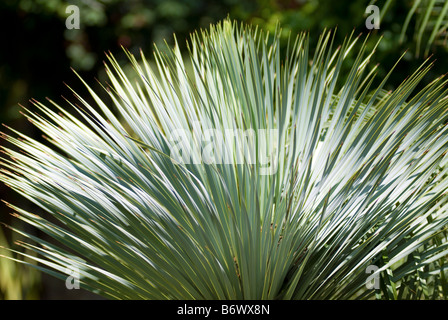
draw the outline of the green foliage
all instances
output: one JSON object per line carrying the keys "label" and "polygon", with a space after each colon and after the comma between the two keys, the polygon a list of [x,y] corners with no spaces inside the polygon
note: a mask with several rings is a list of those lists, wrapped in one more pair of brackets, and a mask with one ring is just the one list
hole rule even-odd
{"label": "green foliage", "polygon": [[[446,54],[447,42],[446,29],[448,26],[448,2],[441,0],[403,0],[399,1],[395,0],[389,0],[377,1],[375,0],[370,3],[378,5],[382,8],[381,18],[398,22],[402,24],[399,39],[399,43],[406,43],[412,47],[412,50],[416,57],[422,56],[427,57],[437,49],[442,49]],[[404,9],[408,10],[405,18],[398,13]]]}
{"label": "green foliage", "polygon": [[[445,46],[446,48],[446,29],[448,25],[448,2],[437,0],[414,0],[411,10],[409,12],[404,25],[401,37],[402,40],[407,27],[414,14],[417,16],[415,28],[416,54],[419,55],[424,46],[424,56],[428,56],[430,52],[430,49],[433,44]],[[426,46],[423,42],[426,37]]]}
{"label": "green foliage", "polygon": [[[19,255],[14,254],[3,248],[11,248],[4,234],[2,229],[0,229],[0,257],[4,256],[10,259],[0,259],[0,299],[5,300],[38,299],[38,290],[40,283],[40,275],[38,271],[33,268],[28,268],[11,259],[20,259]],[[29,264],[34,262],[30,259],[26,259]],[[28,251],[27,253],[32,255],[32,252]]]}
{"label": "green foliage", "polygon": [[[110,298],[133,299],[328,299],[422,297],[446,297],[445,265],[448,245],[443,234],[447,225],[447,128],[448,112],[444,77],[439,77],[417,90],[419,84],[432,67],[427,61],[394,90],[386,91],[384,87],[393,69],[377,85],[373,85],[377,67],[370,64],[373,54],[368,39],[349,35],[339,47],[333,32],[322,32],[316,44],[305,32],[289,40],[286,52],[282,52],[282,30],[270,36],[259,29],[226,21],[191,35],[188,58],[184,58],[176,42],[173,50],[155,51],[155,66],[143,57],[139,62],[126,50],[135,72],[134,77],[124,73],[116,59],[109,54],[106,69],[110,85],[106,89],[109,99],[103,99],[84,82],[95,106],[73,90],[80,105],[68,102],[79,113],[77,118],[53,101],[51,108],[34,100],[40,112],[26,111],[27,118],[44,133],[51,147],[13,129],[4,139],[20,149],[2,148],[10,156],[3,158],[0,180],[52,215],[58,224],[11,204],[19,218],[54,238],[60,245],[42,239],[20,229],[14,230],[30,239],[20,245],[39,254],[40,258],[23,254],[41,263],[41,269],[61,279],[67,278],[67,269],[78,268],[82,287]],[[264,175],[259,164],[180,163],[172,159],[172,132],[182,129],[193,134],[194,123],[199,123],[202,135],[209,126],[222,132],[226,129],[276,129],[279,133],[274,154],[279,166],[272,175]],[[366,288],[366,267],[377,264],[382,288],[376,292]],[[257,147],[264,136],[256,135],[252,147]],[[349,64],[349,72],[342,75],[343,66]],[[234,157],[238,148],[233,144],[230,152]],[[217,141],[212,141],[213,151],[218,148]],[[432,280],[433,290],[426,289]]]}

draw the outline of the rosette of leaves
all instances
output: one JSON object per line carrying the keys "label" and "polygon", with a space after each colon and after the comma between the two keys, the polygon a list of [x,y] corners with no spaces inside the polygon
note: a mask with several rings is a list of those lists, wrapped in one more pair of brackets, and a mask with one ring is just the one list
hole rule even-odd
{"label": "rosette of leaves", "polygon": [[[21,230],[14,230],[30,239],[20,245],[40,255],[28,257],[38,262],[34,267],[65,280],[72,270],[78,270],[80,286],[109,298],[130,299],[322,299],[447,297],[445,273],[447,246],[444,231],[447,225],[447,119],[446,80],[442,76],[421,89],[418,84],[432,66],[428,61],[409,76],[393,91],[383,91],[388,76],[378,82],[370,61],[374,52],[366,52],[366,39],[350,36],[339,46],[333,44],[333,32],[324,31],[316,44],[310,44],[306,32],[291,39],[286,52],[281,52],[278,34],[269,35],[254,27],[241,25],[227,20],[191,35],[188,58],[183,57],[177,46],[167,52],[156,49],[152,66],[143,54],[140,60],[128,53],[136,75],[126,75],[111,54],[106,68],[111,84],[105,88],[111,99],[105,101],[85,83],[95,106],[74,91],[77,103],[66,101],[80,113],[72,114],[53,101],[48,106],[34,100],[35,109],[24,113],[45,135],[50,145],[39,142],[11,128],[4,138],[20,150],[5,147],[0,180],[56,218],[56,223],[10,204],[17,217],[46,233],[60,244],[43,240]],[[274,151],[275,171],[262,175],[260,161],[237,163],[178,162],[172,156],[172,132],[180,129],[193,133],[195,122],[202,131],[209,127],[222,132],[226,129],[278,130]],[[340,70],[347,55],[355,55],[350,72],[341,83]],[[256,135],[251,143],[253,147],[270,138]],[[380,282],[379,288],[366,285],[372,277]],[[233,158],[238,150],[237,142],[229,151]],[[366,273],[370,266],[376,266],[374,274]],[[192,145],[200,148],[199,142],[193,138]]]}

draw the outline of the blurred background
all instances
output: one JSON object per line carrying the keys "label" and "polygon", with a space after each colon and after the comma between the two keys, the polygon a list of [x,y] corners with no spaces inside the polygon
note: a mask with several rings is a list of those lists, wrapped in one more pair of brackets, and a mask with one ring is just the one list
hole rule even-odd
{"label": "blurred background", "polygon": [[[323,28],[337,29],[336,42],[341,43],[350,32],[370,34],[369,48],[373,47],[379,38],[383,36],[372,64],[380,63],[377,77],[380,81],[403,53],[408,50],[388,83],[388,88],[396,87],[427,58],[428,52],[423,52],[427,42],[430,46],[431,59],[436,61],[436,66],[427,77],[427,82],[448,70],[445,21],[437,25],[438,18],[444,1],[436,1],[425,24],[425,1],[412,12],[414,1],[408,0],[385,1],[315,0],[133,0],[126,1],[109,0],[72,0],[1,0],[0,5],[0,31],[2,44],[0,54],[0,122],[41,140],[41,134],[29,124],[20,113],[20,105],[32,109],[29,99],[33,98],[42,102],[48,97],[64,106],[63,96],[69,98],[73,96],[64,83],[82,94],[86,90],[70,68],[74,69],[100,93],[101,89],[95,79],[102,83],[106,82],[103,64],[106,52],[111,51],[121,64],[126,67],[127,60],[121,46],[127,48],[138,57],[140,48],[150,60],[154,44],[162,45],[164,41],[172,45],[174,32],[182,50],[186,49],[185,42],[191,32],[200,28],[208,28],[210,24],[228,17],[246,23],[251,23],[273,32],[278,21],[282,28],[282,39],[286,42],[289,32],[293,35],[304,30],[309,31],[311,43],[315,44]],[[26,265],[11,260],[0,258],[0,299],[95,299],[100,297],[82,290],[68,290],[63,282],[42,274]],[[0,184],[0,198],[37,214],[46,215]],[[382,16],[379,30],[368,30],[365,25],[366,17],[366,7],[372,3],[378,6]],[[22,251],[20,247],[14,244],[21,236],[0,224],[0,246]],[[10,215],[10,209],[2,202],[0,206],[0,222],[38,234],[35,230],[22,224]],[[68,5],[77,5],[80,13],[80,29],[67,29],[66,20],[69,15],[66,11]],[[13,258],[22,259],[16,254],[0,248],[0,254]],[[9,132],[4,126],[1,131]],[[436,26],[437,34],[432,36]]]}

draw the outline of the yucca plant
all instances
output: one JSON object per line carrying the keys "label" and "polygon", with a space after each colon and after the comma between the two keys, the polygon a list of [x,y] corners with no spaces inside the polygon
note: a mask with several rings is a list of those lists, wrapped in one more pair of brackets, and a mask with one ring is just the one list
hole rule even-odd
{"label": "yucca plant", "polygon": [[[226,20],[191,36],[188,59],[183,57],[177,45],[168,52],[155,51],[155,64],[151,66],[143,54],[140,62],[128,52],[136,77],[124,73],[111,54],[106,69],[111,83],[106,89],[111,101],[103,100],[86,84],[96,106],[74,93],[80,105],[69,102],[80,114],[71,114],[53,101],[50,107],[34,100],[38,112],[27,110],[25,114],[45,135],[52,146],[41,143],[13,129],[4,138],[20,150],[5,148],[1,181],[60,220],[59,225],[11,204],[17,217],[41,230],[59,242],[60,246],[15,229],[31,240],[20,245],[39,254],[36,267],[64,280],[75,267],[79,272],[81,286],[109,298],[134,299],[321,299],[446,297],[445,264],[448,246],[444,232],[447,225],[447,126],[446,80],[442,77],[419,89],[419,83],[433,64],[427,62],[393,91],[384,91],[387,76],[374,87],[376,66],[371,67],[372,52],[366,52],[367,38],[359,45],[360,37],[348,36],[342,45],[335,47],[332,32],[324,31],[311,52],[308,34],[302,33],[290,41],[286,52],[282,52],[278,34],[268,35],[257,28]],[[356,51],[351,71],[340,81],[340,69],[351,50]],[[379,280],[380,287],[368,285],[369,276]],[[228,132],[255,133],[230,137]],[[227,161],[218,161],[224,153]]]}

